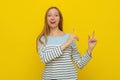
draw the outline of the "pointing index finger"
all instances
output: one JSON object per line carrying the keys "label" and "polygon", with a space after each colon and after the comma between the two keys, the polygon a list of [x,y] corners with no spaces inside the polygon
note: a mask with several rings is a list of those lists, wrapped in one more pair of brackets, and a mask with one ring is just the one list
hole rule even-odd
{"label": "pointing index finger", "polygon": [[92,39],[93,37],[94,39],[95,31],[93,31],[92,35]]}

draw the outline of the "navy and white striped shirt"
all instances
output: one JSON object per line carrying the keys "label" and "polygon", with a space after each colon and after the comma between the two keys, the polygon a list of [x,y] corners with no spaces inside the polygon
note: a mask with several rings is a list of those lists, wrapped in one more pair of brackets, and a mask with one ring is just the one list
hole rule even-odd
{"label": "navy and white striped shirt", "polygon": [[[69,37],[69,34],[67,33],[63,36],[56,37],[48,36],[48,41],[46,45],[46,46],[39,45],[41,44],[38,41],[38,52],[41,59],[45,64],[44,73],[43,71],[42,79],[45,80],[75,80],[79,79],[77,77],[77,71],[74,65],[74,62],[79,68],[83,68],[91,58],[91,57],[87,52],[86,50],[86,54],[85,52],[84,56],[81,56],[76,46],[76,43],[74,41],[66,48],[62,51],[60,47],[60,45],[61,45],[66,42]],[[45,41],[44,37],[43,36],[41,39],[44,43]]]}

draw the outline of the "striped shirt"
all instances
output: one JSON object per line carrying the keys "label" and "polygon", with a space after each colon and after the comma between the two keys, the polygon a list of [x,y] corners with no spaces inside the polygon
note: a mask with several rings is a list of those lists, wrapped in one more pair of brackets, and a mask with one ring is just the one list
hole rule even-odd
{"label": "striped shirt", "polygon": [[[42,75],[42,80],[75,80],[79,79],[77,77],[77,71],[74,65],[75,63],[80,69],[84,67],[91,58],[91,57],[87,52],[87,50],[83,56],[81,56],[76,46],[76,43],[74,41],[66,48],[62,51],[60,47],[60,45],[61,45],[66,42],[69,37],[69,34],[67,33],[63,36],[56,37],[48,36],[48,41],[46,45],[47,46],[42,46],[38,41],[38,53],[43,63],[45,63],[45,66],[44,71]],[[45,41],[44,37],[43,36],[41,39],[44,43]]]}

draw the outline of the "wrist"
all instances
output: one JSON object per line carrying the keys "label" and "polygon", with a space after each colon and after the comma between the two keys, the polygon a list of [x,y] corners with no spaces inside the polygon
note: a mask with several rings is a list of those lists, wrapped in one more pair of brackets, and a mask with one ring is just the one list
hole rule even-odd
{"label": "wrist", "polygon": [[87,51],[90,56],[92,52],[92,49],[88,49]]}
{"label": "wrist", "polygon": [[61,50],[63,51],[69,44],[67,41],[65,44],[64,42],[61,46]]}

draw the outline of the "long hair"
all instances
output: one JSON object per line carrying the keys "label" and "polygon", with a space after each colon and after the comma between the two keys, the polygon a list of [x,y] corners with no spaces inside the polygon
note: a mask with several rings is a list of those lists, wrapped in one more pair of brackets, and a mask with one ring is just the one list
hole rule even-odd
{"label": "long hair", "polygon": [[[58,23],[58,27],[62,32],[63,30],[63,17],[60,11],[57,7],[50,7],[50,8],[49,7],[47,11],[46,11],[44,23],[44,27],[42,31],[39,35],[36,40],[36,45],[37,51],[38,53],[38,43],[39,41],[41,45],[45,46],[45,45],[47,42],[48,41],[47,36],[49,35],[50,31],[50,30],[47,20],[47,15],[50,9],[55,9],[58,11],[60,18],[59,25]],[[45,39],[45,43],[42,41],[41,40],[42,35]]]}

